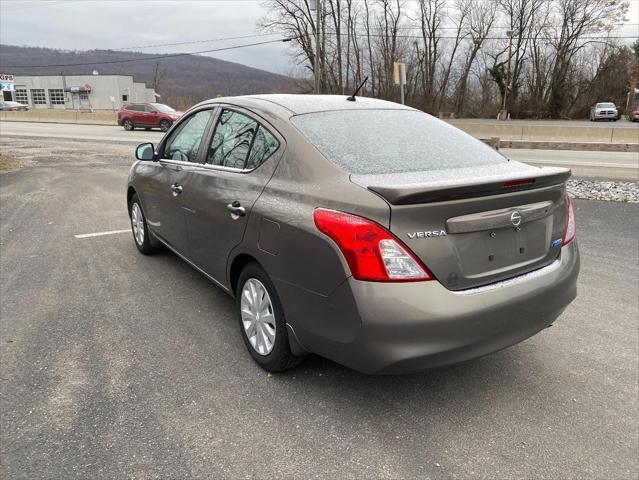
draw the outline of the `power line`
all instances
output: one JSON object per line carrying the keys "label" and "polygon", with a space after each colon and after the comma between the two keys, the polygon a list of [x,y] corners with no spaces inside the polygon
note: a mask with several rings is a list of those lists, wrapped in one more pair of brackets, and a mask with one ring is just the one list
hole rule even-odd
{"label": "power line", "polygon": [[104,49],[107,50],[120,51],[127,50],[140,49],[184,45],[204,43],[214,42],[221,41],[242,39],[258,37],[263,37],[277,35],[279,34],[275,33],[268,33],[266,34],[261,34],[243,35],[239,36],[208,39],[170,43],[149,45],[113,48]]}
{"label": "power line", "polygon": [[157,60],[192,55],[217,52],[249,47],[273,43],[287,42],[293,39],[289,38],[283,38],[285,39],[280,39],[233,46],[214,49],[203,50],[199,51],[173,54],[169,54],[118,60],[90,62],[83,62],[63,64],[29,65],[3,65],[2,68],[34,68],[57,67],[85,66],[92,65],[99,65],[123,63],[128,63],[132,62]]}
{"label": "power line", "polygon": [[[635,35],[631,35],[627,36],[599,36],[595,37],[591,36],[586,36],[580,37],[580,40],[599,40],[622,39],[639,39],[639,36]],[[372,37],[391,38],[390,35],[370,33],[371,34],[355,32],[356,33],[350,33],[351,36],[364,37],[368,36]],[[559,40],[559,37],[549,37],[540,35],[539,37],[520,37],[525,40],[532,40],[536,39],[541,40]],[[404,38],[423,39],[422,35],[395,35],[395,38]],[[504,37],[489,36],[491,37],[485,37],[484,40],[507,40],[511,37],[504,36]],[[457,39],[457,36],[437,36],[436,39]],[[338,36],[337,32],[325,32],[325,35]],[[473,38],[469,36],[460,36],[459,39],[466,39],[470,40]],[[340,35],[344,37],[348,36],[348,33],[342,32]]]}

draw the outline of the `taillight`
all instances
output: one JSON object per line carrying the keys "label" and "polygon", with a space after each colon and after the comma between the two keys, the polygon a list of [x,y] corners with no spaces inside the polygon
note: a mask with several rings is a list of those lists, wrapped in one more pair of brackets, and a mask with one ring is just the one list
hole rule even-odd
{"label": "taillight", "polygon": [[359,280],[385,282],[418,281],[429,280],[433,278],[421,263],[401,242],[382,226],[372,221],[362,217],[337,211],[319,208],[314,211],[314,218],[315,224],[319,230],[331,238],[337,245],[344,256],[354,278]]}
{"label": "taillight", "polygon": [[570,196],[566,196],[567,214],[566,224],[563,239],[563,245],[567,245],[567,244],[574,239],[576,231],[576,226],[575,219],[573,202]]}

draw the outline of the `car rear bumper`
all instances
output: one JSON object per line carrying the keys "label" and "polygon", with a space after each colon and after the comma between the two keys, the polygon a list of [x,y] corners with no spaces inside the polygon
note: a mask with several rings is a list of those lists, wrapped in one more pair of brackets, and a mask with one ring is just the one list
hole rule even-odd
{"label": "car rear bumper", "polygon": [[412,372],[456,363],[489,354],[520,342],[552,324],[576,295],[576,283],[580,265],[577,245],[574,241],[562,249],[560,257],[550,265],[525,275],[487,286],[461,291],[448,290],[436,281],[405,283],[378,283],[357,281],[351,278],[326,300],[325,324],[336,325],[335,315],[346,324],[360,323],[357,328],[344,326],[341,333],[336,334],[334,330],[322,332],[322,328],[294,325],[297,337],[305,348],[362,372],[388,374]]}

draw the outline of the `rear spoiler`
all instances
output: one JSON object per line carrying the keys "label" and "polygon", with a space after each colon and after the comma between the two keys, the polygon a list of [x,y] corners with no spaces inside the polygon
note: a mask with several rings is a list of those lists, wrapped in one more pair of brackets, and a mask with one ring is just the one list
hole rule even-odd
{"label": "rear spoiler", "polygon": [[511,180],[501,180],[497,181],[447,185],[432,184],[396,186],[382,186],[368,185],[367,189],[378,194],[392,204],[398,205],[437,202],[455,200],[473,197],[478,197],[502,194],[563,184],[571,175],[571,171],[567,169],[553,169],[552,172],[538,174],[532,177],[519,178]]}

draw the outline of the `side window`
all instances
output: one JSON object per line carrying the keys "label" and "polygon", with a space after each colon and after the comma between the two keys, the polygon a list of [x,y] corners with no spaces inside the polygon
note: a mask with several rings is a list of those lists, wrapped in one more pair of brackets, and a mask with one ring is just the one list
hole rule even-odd
{"label": "side window", "polygon": [[206,163],[211,165],[222,166],[241,169],[245,168],[248,155],[252,142],[258,128],[257,122],[242,114],[227,110],[223,110],[219,118],[207,155]]}
{"label": "side window", "polygon": [[155,111],[155,109],[149,105],[143,105],[144,111],[150,113],[154,111]]}
{"label": "side window", "polygon": [[252,169],[256,168],[269,158],[271,154],[277,150],[279,146],[279,142],[270,132],[260,125],[260,126],[254,140],[248,160],[245,169]]}
{"label": "side window", "polygon": [[178,127],[167,140],[165,144],[163,158],[189,162],[196,162],[197,153],[208,123],[211,117],[212,110],[203,110],[191,116],[182,123]]}
{"label": "side window", "polygon": [[139,111],[140,109],[138,105],[129,105],[131,106],[127,106],[126,109],[132,111]]}

